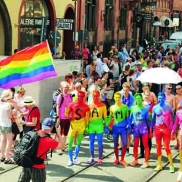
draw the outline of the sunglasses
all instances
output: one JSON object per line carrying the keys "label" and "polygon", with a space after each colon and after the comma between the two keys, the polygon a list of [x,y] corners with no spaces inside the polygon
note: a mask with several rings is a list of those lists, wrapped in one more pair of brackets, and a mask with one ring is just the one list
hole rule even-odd
{"label": "sunglasses", "polygon": [[172,88],[167,88],[168,90],[172,90]]}
{"label": "sunglasses", "polygon": [[180,90],[182,88],[176,88],[176,90]]}

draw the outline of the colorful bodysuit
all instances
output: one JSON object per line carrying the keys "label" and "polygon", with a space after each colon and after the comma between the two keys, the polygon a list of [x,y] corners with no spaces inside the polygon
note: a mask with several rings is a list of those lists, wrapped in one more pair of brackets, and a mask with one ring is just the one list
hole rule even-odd
{"label": "colorful bodysuit", "polygon": [[135,161],[139,160],[138,159],[138,149],[140,138],[142,138],[143,145],[145,150],[145,162],[148,162],[149,158],[149,153],[148,140],[148,136],[150,124],[149,118],[148,109],[144,107],[142,108],[137,107],[139,106],[134,106],[131,110],[130,120],[132,123],[133,128],[134,142],[134,146],[133,150]]}
{"label": "colorful bodysuit", "polygon": [[173,126],[172,132],[173,134],[176,130],[178,126],[179,123],[180,125],[180,136],[182,136],[182,109],[178,110],[176,113],[176,117],[175,122]]}
{"label": "colorful bodysuit", "polygon": [[107,116],[107,112],[105,104],[101,103],[103,102],[98,102],[97,104],[93,103],[89,105],[90,109],[90,118],[89,123],[87,129],[89,134],[90,144],[90,152],[91,158],[86,162],[91,163],[94,161],[94,148],[95,136],[97,136],[98,146],[99,156],[99,160],[103,159],[102,158],[103,148],[103,140],[104,124],[106,120]]}
{"label": "colorful bodysuit", "polygon": [[[171,132],[173,135],[178,127],[179,124],[180,126],[180,139],[181,141],[182,139],[182,109],[178,110],[176,113],[176,117],[175,122],[173,126],[172,132]],[[179,150],[180,164],[181,164],[180,169],[182,172],[182,148],[181,144],[182,142],[180,141],[180,152]]]}
{"label": "colorful bodysuit", "polygon": [[162,155],[162,139],[163,141],[165,150],[167,154],[170,165],[173,165],[171,152],[170,147],[170,138],[171,134],[170,130],[173,128],[172,113],[172,108],[168,105],[164,104],[163,106],[160,106],[160,104],[155,105],[152,112],[152,127],[154,127],[155,136],[156,140],[157,147],[158,165],[156,169],[157,170],[161,170],[162,168],[162,163],[161,159]]}
{"label": "colorful bodysuit", "polygon": [[68,166],[74,165],[73,164],[73,156],[72,147],[73,141],[75,136],[77,136],[77,140],[75,149],[74,158],[75,161],[78,156],[80,149],[81,142],[83,138],[83,135],[85,131],[85,129],[88,123],[89,115],[89,109],[88,105],[82,102],[81,103],[77,102],[70,104],[70,116],[71,114],[70,129],[68,135],[68,153],[70,161],[69,160]]}
{"label": "colorful bodysuit", "polygon": [[127,128],[130,128],[129,124],[129,110],[127,106],[122,104],[123,105],[119,106],[115,105],[111,106],[110,110],[111,112],[111,116],[112,114],[114,118],[114,122],[113,125],[112,130],[114,141],[114,150],[116,158],[116,160],[114,164],[116,165],[119,160],[118,153],[118,139],[120,135],[123,145],[121,161],[124,161],[124,159],[127,147]]}

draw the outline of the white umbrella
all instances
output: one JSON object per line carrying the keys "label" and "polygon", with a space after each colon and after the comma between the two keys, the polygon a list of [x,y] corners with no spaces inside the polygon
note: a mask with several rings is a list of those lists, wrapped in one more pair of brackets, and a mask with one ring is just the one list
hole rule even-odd
{"label": "white umbrella", "polygon": [[181,40],[182,38],[182,32],[177,32],[173,33],[170,37],[170,39],[174,39]]}
{"label": "white umbrella", "polygon": [[162,84],[171,83],[176,84],[180,82],[182,82],[182,78],[174,71],[168,68],[150,68],[152,69],[148,69],[141,74],[137,79],[138,80],[142,82],[143,84],[144,82],[151,83]]}

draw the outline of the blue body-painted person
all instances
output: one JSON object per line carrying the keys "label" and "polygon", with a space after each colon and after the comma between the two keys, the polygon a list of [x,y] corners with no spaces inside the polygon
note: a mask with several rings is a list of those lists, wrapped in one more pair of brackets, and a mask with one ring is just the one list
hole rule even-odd
{"label": "blue body-painted person", "polygon": [[[127,131],[130,127],[129,122],[129,111],[128,107],[120,102],[121,98],[121,96],[120,92],[116,92],[114,95],[115,104],[110,107],[110,121],[114,116],[114,122],[112,127],[112,131],[114,140],[114,151],[116,159],[113,163],[113,165],[117,165],[119,163],[126,167],[128,164],[124,160],[127,148]],[[123,146],[121,159],[119,162],[118,149],[118,140],[120,136],[122,141]]]}

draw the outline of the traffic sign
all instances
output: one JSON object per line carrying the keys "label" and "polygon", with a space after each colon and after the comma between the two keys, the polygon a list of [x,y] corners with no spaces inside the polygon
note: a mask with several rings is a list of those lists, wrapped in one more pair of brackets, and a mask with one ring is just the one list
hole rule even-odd
{"label": "traffic sign", "polygon": [[72,30],[74,21],[73,19],[69,19],[57,18],[57,30]]}
{"label": "traffic sign", "polygon": [[59,32],[55,30],[51,31],[50,32],[50,33],[48,37],[48,40],[50,44],[55,45],[56,43],[56,45],[60,44],[61,40],[61,36]]}

